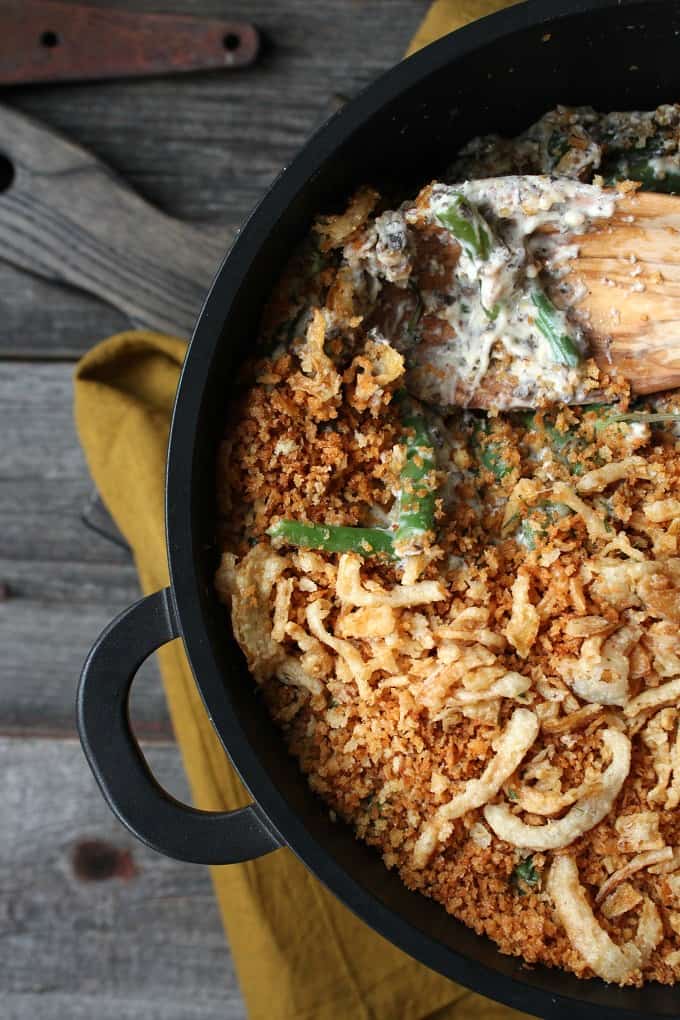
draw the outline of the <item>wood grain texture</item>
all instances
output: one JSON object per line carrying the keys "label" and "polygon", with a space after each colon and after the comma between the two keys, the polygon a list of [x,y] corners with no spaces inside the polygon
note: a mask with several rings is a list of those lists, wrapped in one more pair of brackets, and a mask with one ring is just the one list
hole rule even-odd
{"label": "wood grain texture", "polygon": [[123,312],[132,324],[178,335],[190,334],[208,282],[217,268],[226,245],[226,237],[198,231],[161,213],[137,196],[93,156],[37,122],[0,105],[0,148],[13,165],[15,178],[0,196],[0,248],[6,261],[49,279],[80,287]]}
{"label": "wood grain texture", "polygon": [[[255,66],[229,75],[206,73],[185,78],[65,85],[53,89],[20,88],[11,90],[11,105],[38,118],[91,151],[123,177],[136,191],[170,215],[219,231],[227,242],[282,166],[287,164],[311,132],[336,104],[335,95],[353,95],[400,57],[427,7],[427,0],[306,0],[230,2],[228,17],[257,23],[267,43]],[[95,303],[38,281],[23,297],[21,279],[0,265],[0,354],[77,356],[101,336],[125,326],[125,319],[103,308],[98,321]],[[164,0],[163,11],[219,18],[226,14],[223,0]],[[89,6],[148,12],[160,9],[156,0],[91,0]],[[203,282],[204,291],[210,282],[210,273]],[[82,322],[74,313],[83,308]]]}
{"label": "wood grain texture", "polygon": [[[141,596],[133,566],[0,560],[0,580],[7,595],[0,605],[0,735],[75,735],[74,708],[77,682],[84,660],[94,640],[115,615]],[[132,690],[131,711],[134,729],[138,736],[154,741],[172,738],[172,730],[158,670],[153,656],[137,674]]]}
{"label": "wood grain texture", "polygon": [[92,497],[92,483],[76,436],[72,413],[72,382],[73,366],[69,363],[35,363],[18,361],[0,363],[0,404],[3,414],[3,441],[0,445],[0,559],[51,564],[48,569],[53,573],[75,563],[130,564],[129,553],[82,526],[82,513]]}
{"label": "wood grain texture", "polygon": [[597,360],[604,369],[611,366],[630,381],[633,392],[642,394],[662,391],[680,386],[680,198],[670,195],[640,193],[618,199],[613,217],[601,223],[596,221],[589,232],[575,239],[579,252],[570,265],[570,281],[583,296],[576,307],[586,316],[587,329]]}
{"label": "wood grain texture", "polygon": [[[2,818],[0,829],[0,981],[3,1020],[73,1020],[77,1018],[115,1020],[244,1020],[245,1015],[220,923],[207,869],[173,862],[142,846],[124,830],[107,808],[75,741],[0,739],[0,769],[3,775]],[[125,855],[134,874],[126,879],[115,877],[99,881],[83,881],[73,872],[74,851],[84,841],[98,840]],[[175,747],[168,745],[146,749],[151,767],[176,795],[186,799],[188,793]]]}
{"label": "wood grain texture", "polygon": [[0,35],[4,43],[0,55],[0,84],[8,84],[115,78],[127,75],[140,76],[213,68],[227,70],[249,65],[255,59],[259,46],[258,31],[250,24],[173,15],[143,14],[112,9],[100,10],[55,0],[6,0],[0,9]]}
{"label": "wood grain texture", "polygon": [[0,261],[0,359],[70,359],[86,350],[99,340],[129,327],[129,321],[126,315],[82,291],[47,281]]}
{"label": "wood grain texture", "polygon": [[[137,577],[128,552],[85,527],[81,518],[92,496],[92,484],[75,433],[72,418],[72,368],[71,364],[0,363],[0,405],[3,409],[3,442],[0,446],[0,581],[8,596],[0,605],[0,732],[74,733],[73,707],[77,680],[84,658],[97,635],[115,615],[140,596]],[[169,737],[171,730],[158,673],[152,659],[141,671],[133,688],[133,717],[139,732],[150,737]]]}

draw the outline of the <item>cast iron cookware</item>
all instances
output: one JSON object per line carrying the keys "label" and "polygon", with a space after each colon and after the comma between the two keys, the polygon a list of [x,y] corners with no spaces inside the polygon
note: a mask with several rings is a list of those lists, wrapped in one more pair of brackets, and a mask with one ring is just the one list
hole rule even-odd
{"label": "cast iron cookware", "polygon": [[[680,990],[659,986],[621,989],[542,967],[527,968],[446,914],[444,908],[407,889],[372,850],[356,840],[347,826],[330,822],[327,808],[312,794],[259,700],[211,583],[216,562],[214,480],[215,449],[223,428],[225,401],[238,364],[252,349],[263,304],[290,252],[318,212],[339,209],[355,187],[365,182],[402,195],[442,173],[452,154],[471,136],[491,131],[514,135],[556,104],[590,104],[601,110],[646,109],[680,98],[680,3],[666,0],[537,0],[507,9],[444,38],[389,71],[323,126],[273,185],[246,224],[218,272],[195,329],[176,397],[167,466],[166,519],[171,588],[151,595],[125,610],[98,639],[85,664],[78,694],[78,726],[87,757],[108,804],[129,829],[152,848],[185,861],[228,864],[253,858],[287,844],[348,907],[384,936],[433,969],[502,1002],[546,1018],[680,1017]],[[149,772],[129,726],[127,700],[136,669],[158,647],[179,635],[183,640],[205,706],[225,748],[254,799],[252,806],[230,813],[203,813],[178,803],[161,789]]]}

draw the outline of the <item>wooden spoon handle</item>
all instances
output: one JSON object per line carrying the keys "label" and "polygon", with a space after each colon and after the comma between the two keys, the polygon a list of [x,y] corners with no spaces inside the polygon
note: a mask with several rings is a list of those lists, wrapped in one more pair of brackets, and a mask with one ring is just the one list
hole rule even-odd
{"label": "wooden spoon handle", "polygon": [[226,231],[201,230],[168,217],[142,200],[92,155],[34,121],[0,105],[0,190],[0,247],[0,257],[21,268],[48,279],[78,287],[92,293],[127,314],[134,325],[189,336],[204,296],[230,240]]}
{"label": "wooden spoon handle", "polygon": [[49,0],[5,0],[0,6],[0,84],[109,78],[183,72],[209,68],[229,69],[248,65],[255,60],[259,47],[259,37],[255,26],[245,23],[163,14],[147,14],[89,7]]}

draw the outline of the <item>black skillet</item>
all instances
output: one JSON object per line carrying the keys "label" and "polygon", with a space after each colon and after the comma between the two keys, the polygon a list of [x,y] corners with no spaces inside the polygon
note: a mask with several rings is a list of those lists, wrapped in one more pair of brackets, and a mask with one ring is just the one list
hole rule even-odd
{"label": "black skillet", "polygon": [[[546,1018],[680,1017],[680,992],[656,985],[624,990],[539,967],[528,969],[447,915],[441,907],[408,890],[348,828],[329,822],[327,808],[312,795],[261,705],[211,585],[215,562],[214,456],[223,421],[223,396],[240,360],[251,350],[264,300],[294,243],[305,233],[315,212],[338,207],[355,186],[366,181],[390,192],[416,186],[439,173],[457,148],[471,136],[494,129],[512,135],[557,103],[591,104],[602,110],[648,108],[680,98],[680,3],[616,0],[544,0],[513,7],[442,39],[386,74],[327,123],[275,183],[249,220],[219,271],[196,327],[177,395],[168,460],[166,518],[172,587],[129,607],[100,637],[84,666],[78,698],[78,725],[87,756],[109,805],[133,833],[157,850],[187,861],[223,863],[247,860],[287,844],[343,902],[383,935],[432,968],[492,998]],[[204,814],[176,802],[159,788],[144,763],[128,724],[127,703],[134,672],[154,648],[181,635],[205,704],[220,739],[254,798],[254,806],[229,814]]]}

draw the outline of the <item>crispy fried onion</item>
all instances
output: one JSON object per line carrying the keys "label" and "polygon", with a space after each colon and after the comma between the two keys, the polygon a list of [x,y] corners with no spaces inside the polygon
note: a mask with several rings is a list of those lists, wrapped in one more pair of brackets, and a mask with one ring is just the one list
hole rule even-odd
{"label": "crispy fried onion", "polygon": [[334,658],[319,640],[310,634],[294,621],[288,621],[285,630],[286,635],[296,642],[303,653],[300,658],[300,663],[303,669],[308,676],[320,679],[327,679],[333,672]]}
{"label": "crispy fried onion", "polygon": [[276,673],[277,678],[286,685],[307,689],[313,694],[319,694],[323,689],[322,685],[319,680],[304,669],[300,660],[293,656],[287,656],[277,668]]}
{"label": "crispy fried onion", "polygon": [[578,492],[587,495],[601,491],[614,482],[626,479],[630,475],[636,478],[648,478],[648,465],[645,458],[638,456],[631,456],[617,462],[612,462],[584,474],[578,481],[576,487]]}
{"label": "crispy fried onion", "polygon": [[667,846],[660,849],[650,850],[636,855],[623,866],[612,873],[601,885],[595,898],[595,903],[599,904],[621,883],[629,879],[633,874],[650,866],[664,863],[673,859],[673,849]]}
{"label": "crispy fried onion", "polygon": [[646,851],[663,849],[665,841],[659,830],[659,813],[650,811],[638,811],[632,813],[619,816],[615,823],[615,828],[618,834],[617,849],[623,853],[639,853]]}
{"label": "crispy fried onion", "polygon": [[673,848],[673,856],[669,860],[659,864],[650,866],[648,870],[652,874],[661,874],[670,876],[668,883],[674,883],[678,886],[673,890],[676,901],[680,903],[680,875],[674,875],[672,874],[680,869],[680,848]]}
{"label": "crispy fried onion", "polygon": [[510,620],[505,630],[504,635],[522,659],[527,657],[537,637],[540,621],[538,611],[532,603],[529,596],[529,573],[521,567],[511,589],[512,599],[512,611]]}
{"label": "crispy fried onion", "polygon": [[330,611],[330,603],[323,599],[318,599],[308,605],[306,611],[306,618],[311,634],[322,643],[333,649],[348,668],[349,675],[355,680],[361,698],[370,703],[373,699],[373,692],[369,682],[374,672],[384,668],[384,661],[380,659],[372,659],[365,661],[357,647],[349,641],[334,636],[326,628],[324,622]]}
{"label": "crispy fried onion", "polygon": [[230,553],[223,554],[215,579],[216,587],[222,599],[231,604],[231,616],[234,635],[245,655],[251,672],[258,684],[274,675],[286,656],[283,647],[272,638],[272,628],[270,600],[274,586],[290,563],[288,559],[275,553],[267,546],[259,544],[252,548],[236,567],[236,557]]}
{"label": "crispy fried onion", "polygon": [[448,641],[439,647],[435,666],[424,677],[419,697],[421,701],[432,713],[474,705],[480,708],[482,702],[489,702],[499,698],[519,698],[525,696],[531,686],[531,679],[519,673],[506,670],[494,651],[479,643],[466,644]]}
{"label": "crispy fried onion", "polygon": [[588,902],[584,889],[579,880],[578,869],[574,858],[569,855],[561,855],[554,860],[548,875],[547,890],[553,901],[557,915],[565,929],[569,940],[595,974],[607,982],[623,984],[637,971],[641,968],[663,937],[663,927],[657,908],[649,898],[645,898],[641,911],[635,941],[618,946],[598,923]]}
{"label": "crispy fried onion", "polygon": [[435,633],[442,643],[451,641],[456,642],[477,642],[496,652],[501,652],[505,650],[507,644],[505,638],[488,626],[490,612],[488,608],[470,606],[454,614],[449,622],[436,626]]}
{"label": "crispy fried onion", "polygon": [[578,696],[589,703],[624,706],[628,699],[628,685],[630,669],[630,653],[643,635],[642,627],[632,624],[625,624],[608,638],[603,635],[595,635],[587,638],[582,642],[579,659],[564,659],[559,666],[559,672]]}
{"label": "crispy fried onion", "polygon": [[609,536],[603,517],[594,509],[577,495],[570,486],[560,482],[555,484],[552,489],[552,498],[555,502],[564,504],[583,520],[590,538],[606,540]]}
{"label": "crispy fried onion", "polygon": [[637,592],[643,604],[650,614],[671,622],[675,625],[680,624],[680,588],[664,571],[645,577],[637,584]]}
{"label": "crispy fried onion", "polygon": [[379,200],[379,194],[373,189],[366,187],[362,187],[353,195],[347,208],[342,214],[319,217],[312,228],[320,235],[321,241],[320,246],[323,252],[344,244],[352,235],[367,219]]}
{"label": "crispy fried onion", "polygon": [[668,621],[658,621],[647,628],[644,641],[645,647],[652,656],[654,670],[664,679],[680,676],[680,631],[678,627]]}
{"label": "crispy fried onion", "polygon": [[[316,695],[323,689],[319,677],[329,673],[328,662],[322,662],[323,650],[317,641],[297,628],[293,635],[290,628],[296,625],[285,623],[294,581],[281,576],[290,565],[290,560],[275,553],[264,545],[254,546],[237,566],[235,555],[224,553],[214,582],[221,598],[230,605],[234,635],[245,655],[253,678],[259,683],[275,675],[285,684],[306,689]],[[305,653],[301,659],[288,655],[281,643],[286,635],[294,637]],[[270,605],[272,590],[275,590],[273,620]]]}
{"label": "crispy fried onion", "polygon": [[657,779],[655,786],[647,794],[649,806],[660,805],[667,810],[674,810],[680,802],[680,729],[677,709],[668,707],[655,714],[642,732],[642,740],[652,754],[653,764]]}
{"label": "crispy fried onion", "polygon": [[649,688],[630,700],[624,708],[624,715],[632,717],[643,711],[670,703],[675,703],[680,697],[680,677],[654,688]]}
{"label": "crispy fried onion", "polygon": [[631,756],[631,746],[629,738],[617,730],[607,729],[602,732],[602,740],[613,758],[602,774],[600,782],[595,791],[583,797],[559,820],[549,821],[543,826],[528,825],[514,815],[507,804],[487,804],[484,810],[484,817],[497,836],[514,846],[539,851],[563,848],[591,829],[608,814],[629,773]]}
{"label": "crispy fried onion", "polygon": [[439,842],[447,839],[452,830],[452,822],[469,811],[480,807],[498,793],[504,783],[516,770],[537,736],[539,728],[538,719],[530,710],[519,708],[513,714],[498,741],[496,753],[478,779],[468,780],[461,791],[447,803],[438,808],[433,819],[425,824],[415,844],[413,855],[413,867],[420,869],[425,866]]}
{"label": "crispy fried onion", "polygon": [[292,388],[307,393],[310,398],[310,410],[323,410],[326,414],[328,405],[333,403],[340,393],[341,379],[332,360],[325,352],[324,347],[326,327],[326,322],[323,312],[318,308],[314,308],[308,328],[305,341],[300,351],[300,361],[302,372],[297,372],[290,377],[289,382]]}
{"label": "crispy fried onion", "polygon": [[493,700],[497,698],[520,698],[527,693],[531,686],[531,679],[514,671],[509,671],[490,683],[487,688],[470,690],[460,689],[453,692],[451,702],[453,704],[468,705],[480,702]]}
{"label": "crispy fried onion", "polygon": [[404,371],[404,360],[401,354],[397,351],[385,340],[369,339],[365,345],[363,353],[355,356],[349,368],[343,376],[343,381],[347,384],[354,384],[354,388],[349,397],[350,403],[361,412],[371,405],[378,411],[380,405],[379,399],[387,386],[402,376]]}
{"label": "crispy fried onion", "polygon": [[593,721],[603,710],[600,705],[592,704],[581,707],[573,712],[558,718],[548,718],[542,721],[542,729],[544,733],[551,734],[559,734],[564,733],[585,727]]}
{"label": "crispy fried onion", "polygon": [[363,585],[360,572],[361,560],[357,555],[348,553],[340,556],[336,588],[336,594],[340,602],[359,607],[390,605],[393,609],[440,602],[447,597],[446,589],[440,581],[428,580],[397,586],[387,591],[374,582],[368,582],[368,586]]}
{"label": "crispy fried onion", "polygon": [[647,518],[654,523],[663,523],[670,520],[680,518],[680,500],[673,498],[668,498],[647,503],[644,508],[644,513]]}
{"label": "crispy fried onion", "polygon": [[680,623],[680,559],[673,557],[663,560],[627,561],[603,556],[591,561],[590,567],[598,576],[593,585],[593,593],[622,609],[641,604],[653,615],[676,624]]}
{"label": "crispy fried onion", "polygon": [[522,810],[533,814],[545,816],[556,814],[580,800],[597,792],[600,784],[600,776],[596,779],[587,780],[574,787],[565,791],[550,789],[542,789],[532,786],[522,786],[514,789],[516,798],[515,802]]}
{"label": "crispy fried onion", "polygon": [[602,904],[601,909],[603,916],[609,919],[618,917],[632,910],[642,902],[643,898],[642,894],[629,883],[624,881]]}

